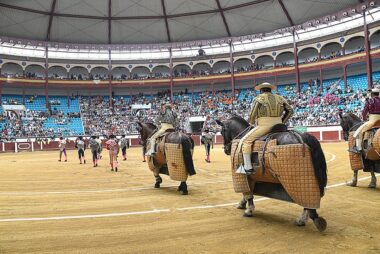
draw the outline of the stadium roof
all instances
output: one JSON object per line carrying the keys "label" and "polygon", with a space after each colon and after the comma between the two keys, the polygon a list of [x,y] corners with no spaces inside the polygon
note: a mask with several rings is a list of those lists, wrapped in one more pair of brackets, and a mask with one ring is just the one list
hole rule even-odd
{"label": "stadium roof", "polygon": [[260,33],[271,32],[277,29],[301,24],[309,20],[331,14],[367,1],[356,0],[237,0],[97,0],[0,0],[0,36],[34,40],[70,43],[101,44],[112,44],[161,43],[200,40],[250,35]]}

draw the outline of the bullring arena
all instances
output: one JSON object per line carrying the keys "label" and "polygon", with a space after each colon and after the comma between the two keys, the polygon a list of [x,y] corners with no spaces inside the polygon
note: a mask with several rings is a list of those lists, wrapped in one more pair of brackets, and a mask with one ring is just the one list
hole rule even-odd
{"label": "bullring arena", "polygon": [[0,254],[17,253],[160,253],[165,254],[234,253],[357,253],[374,254],[380,253],[380,130],[380,0],[36,0],[0,0]]}
{"label": "bullring arena", "polygon": [[311,251],[315,253],[326,253],[332,250],[336,253],[378,253],[380,249],[378,240],[380,224],[378,220],[380,196],[379,189],[368,189],[369,173],[361,173],[358,187],[354,188],[344,185],[352,176],[348,159],[347,144],[343,142],[322,144],[328,166],[328,187],[319,212],[328,222],[328,229],[323,233],[319,233],[310,221],[305,228],[294,226],[294,221],[301,211],[301,207],[294,204],[256,197],[256,208],[253,218],[242,218],[242,211],[235,208],[236,203],[241,199],[241,195],[233,192],[229,157],[224,154],[221,145],[216,146],[212,151],[211,164],[205,163],[203,147],[196,147],[194,157],[197,174],[189,179],[189,196],[180,196],[176,190],[177,183],[165,177],[161,189],[153,189],[154,179],[146,164],[141,161],[141,148],[132,148],[128,150],[128,160],[121,162],[119,172],[110,172],[107,158],[103,158],[98,168],[93,168],[91,164],[79,165],[75,151],[69,151],[67,163],[57,163],[57,151],[10,154],[1,154],[1,178],[0,200],[2,205],[0,221],[0,239],[1,253],[120,253],[275,253],[280,252],[303,253]]}

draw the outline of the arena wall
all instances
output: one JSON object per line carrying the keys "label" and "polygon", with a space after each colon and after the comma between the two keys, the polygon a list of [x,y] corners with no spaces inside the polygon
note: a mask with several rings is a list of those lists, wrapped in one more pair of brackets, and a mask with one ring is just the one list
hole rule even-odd
{"label": "arena wall", "polygon": [[[0,152],[12,152],[35,151],[41,151],[58,150],[58,141],[36,141],[36,139],[18,139],[14,142],[4,142],[0,144]],[[342,130],[340,126],[327,126],[323,127],[306,127],[306,132],[316,137],[319,141],[324,142],[339,142],[343,141]],[[139,147],[140,145],[139,140],[140,142],[139,136],[135,135],[132,135],[127,137],[130,141],[130,147]],[[68,142],[66,146],[67,149],[75,149],[75,137],[70,137]],[[214,138],[214,144],[223,144],[223,137],[218,133]],[[191,135],[192,138],[197,146],[201,145],[201,135]],[[103,140],[103,146],[105,141]]]}

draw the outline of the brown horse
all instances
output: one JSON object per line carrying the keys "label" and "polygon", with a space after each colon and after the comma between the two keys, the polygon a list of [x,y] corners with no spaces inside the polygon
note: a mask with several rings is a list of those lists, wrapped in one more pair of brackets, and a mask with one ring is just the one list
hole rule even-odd
{"label": "brown horse", "polygon": [[[284,131],[285,127],[282,125],[277,125],[278,129],[281,129],[281,132],[275,132],[271,135],[271,139],[277,139],[277,146],[303,143],[309,147],[314,171],[314,175],[318,185],[320,194],[320,199],[324,194],[324,189],[327,183],[327,167],[323,151],[317,139],[309,134],[303,134],[290,131]],[[285,201],[294,202],[282,185],[281,182],[273,183],[264,179],[258,180],[254,178],[257,173],[246,177],[250,191],[243,193],[243,198],[240,202],[237,208],[240,209],[245,209],[244,216],[247,217],[252,217],[254,208],[253,195],[254,194]],[[223,122],[217,120],[217,122],[222,128],[221,133],[224,139],[224,151],[227,155],[231,155],[232,146],[234,139],[242,136],[249,131],[250,126],[248,122],[239,116],[235,116]],[[324,231],[327,225],[326,221],[321,217],[319,217],[315,208],[306,208],[305,206],[303,213],[296,221],[296,225],[301,226],[305,225],[309,217],[311,218],[319,231]],[[248,202],[248,208],[246,206]]]}
{"label": "brown horse", "polygon": [[[182,153],[185,165],[187,172],[187,174],[191,176],[196,174],[192,158],[192,152],[194,148],[194,142],[191,137],[185,134],[178,132],[172,132],[165,133],[165,138],[158,142],[157,147],[157,152],[154,157],[148,156],[148,163],[155,177],[156,181],[154,187],[159,189],[162,182],[162,178],[160,177],[160,173],[165,174],[170,176],[168,168],[166,155],[165,152],[165,144],[182,144]],[[140,144],[146,149],[148,139],[154,134],[157,128],[154,124],[150,123],[145,123],[137,122],[138,127],[137,128],[140,134]],[[186,181],[182,181],[178,188],[182,195],[188,195],[188,190]]]}
{"label": "brown horse", "polygon": [[[349,139],[350,132],[355,132],[363,123],[360,118],[356,115],[352,113],[345,113],[339,112],[340,124],[343,130],[343,136],[345,141],[348,141]],[[366,159],[364,154],[362,154],[362,159],[364,167],[362,171],[371,173],[371,180],[367,188],[376,188],[377,182],[375,172],[380,173],[380,161],[374,161]],[[358,170],[353,170],[354,174],[352,180],[346,185],[353,187],[357,187],[358,175]]]}

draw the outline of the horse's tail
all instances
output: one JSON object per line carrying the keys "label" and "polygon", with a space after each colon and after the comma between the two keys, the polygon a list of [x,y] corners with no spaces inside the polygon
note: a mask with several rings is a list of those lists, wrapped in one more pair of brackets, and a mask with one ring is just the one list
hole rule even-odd
{"label": "horse's tail", "polygon": [[194,142],[191,137],[190,137],[186,135],[180,134],[180,140],[182,147],[183,156],[185,164],[187,170],[189,175],[195,175],[196,173],[192,157],[192,151],[191,151],[194,147]]}
{"label": "horse's tail", "polygon": [[324,154],[320,144],[318,140],[313,136],[309,134],[305,133],[302,136],[303,141],[309,146],[311,150],[311,154],[314,171],[316,177],[318,182],[321,198],[324,194],[324,191],[327,184],[327,166]]}

